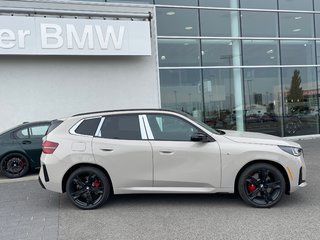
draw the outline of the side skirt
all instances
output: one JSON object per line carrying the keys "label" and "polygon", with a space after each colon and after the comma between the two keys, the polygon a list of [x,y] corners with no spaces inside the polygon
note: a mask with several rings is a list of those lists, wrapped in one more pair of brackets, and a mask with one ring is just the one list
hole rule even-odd
{"label": "side skirt", "polygon": [[192,187],[142,187],[133,187],[129,188],[118,188],[114,189],[114,194],[130,194],[145,193],[143,194],[150,193],[172,193],[176,194],[183,193],[193,193],[197,194],[206,193],[234,193],[234,189],[232,188],[212,188]]}

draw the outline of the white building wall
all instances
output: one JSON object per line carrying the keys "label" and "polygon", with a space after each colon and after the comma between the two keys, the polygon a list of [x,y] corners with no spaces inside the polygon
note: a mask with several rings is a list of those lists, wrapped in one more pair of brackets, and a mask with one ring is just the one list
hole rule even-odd
{"label": "white building wall", "polygon": [[[160,108],[160,98],[157,66],[156,39],[153,20],[152,23],[152,56],[104,56],[100,57],[88,56],[12,56],[4,55],[0,56],[0,132],[8,128],[26,121],[48,120],[65,117],[78,113],[92,111],[133,108]],[[153,7],[138,8],[139,11],[153,11]],[[134,9],[126,8],[127,12]],[[70,4],[65,5],[70,8]]]}

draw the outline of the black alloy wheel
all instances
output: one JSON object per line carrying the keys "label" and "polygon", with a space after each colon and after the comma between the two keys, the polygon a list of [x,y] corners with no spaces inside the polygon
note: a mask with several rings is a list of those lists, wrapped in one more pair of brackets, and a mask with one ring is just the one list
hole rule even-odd
{"label": "black alloy wheel", "polygon": [[96,168],[92,167],[82,167],[75,170],[69,177],[66,184],[66,190],[68,195],[70,199],[74,205],[81,209],[94,209],[99,207],[103,205],[109,197],[111,191],[110,187],[111,187],[110,183],[108,179],[102,171]]}
{"label": "black alloy wheel", "polygon": [[258,163],[253,165],[252,165],[245,169],[240,176],[238,183],[238,191],[242,199],[248,204],[254,207],[263,208],[269,208],[273,206],[278,203],[284,194],[285,190],[285,181],[283,176],[279,170],[275,167],[269,164],[265,163]]}
{"label": "black alloy wheel", "polygon": [[11,153],[4,157],[1,162],[1,171],[6,177],[11,178],[18,178],[23,176],[26,175],[30,168],[28,159],[22,154],[18,153]]}

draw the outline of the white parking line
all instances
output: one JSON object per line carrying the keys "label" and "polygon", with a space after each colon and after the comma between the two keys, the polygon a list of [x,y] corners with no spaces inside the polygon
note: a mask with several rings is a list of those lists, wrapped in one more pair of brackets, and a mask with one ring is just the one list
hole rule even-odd
{"label": "white parking line", "polygon": [[12,178],[14,179],[7,178],[3,176],[0,177],[0,184],[3,183],[7,183],[22,182],[26,181],[37,180],[38,178],[38,174],[32,174],[34,175],[30,175],[20,178]]}

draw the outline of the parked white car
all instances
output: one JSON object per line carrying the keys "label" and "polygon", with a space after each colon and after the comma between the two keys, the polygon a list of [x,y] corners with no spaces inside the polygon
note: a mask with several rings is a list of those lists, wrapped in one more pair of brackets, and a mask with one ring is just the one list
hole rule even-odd
{"label": "parked white car", "polygon": [[215,130],[183,113],[166,110],[120,110],[76,115],[66,119],[50,132],[44,140],[39,177],[40,184],[46,189],[60,193],[67,192],[73,204],[82,209],[91,209],[99,207],[104,204],[111,194],[150,193],[238,193],[245,202],[255,207],[270,207],[275,205],[285,193],[289,194],[306,185],[306,169],[304,161],[302,148],[299,144],[266,134],[232,131],[223,131]]}

